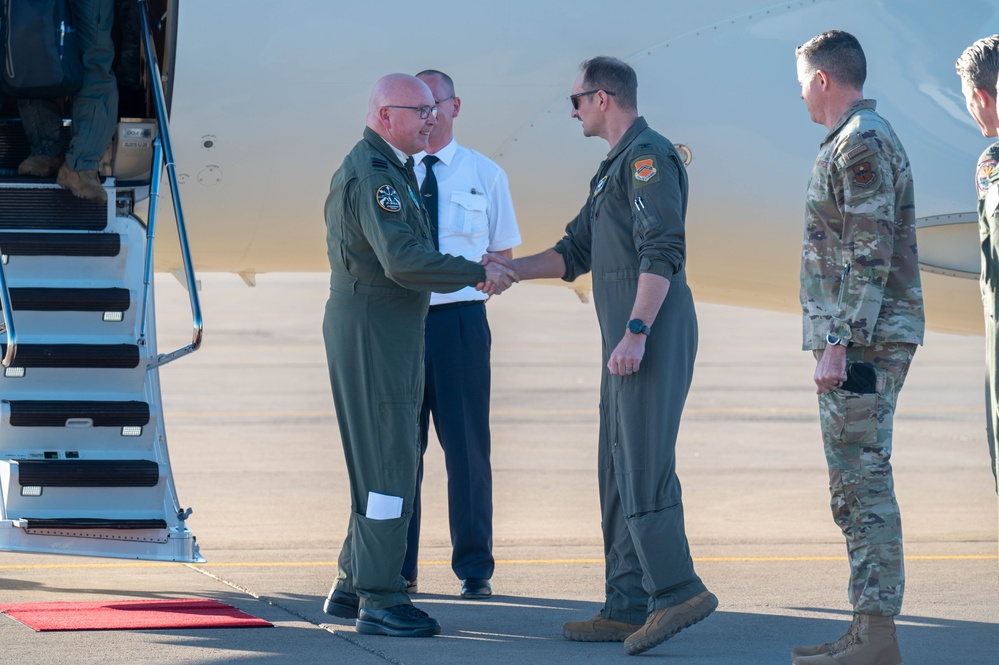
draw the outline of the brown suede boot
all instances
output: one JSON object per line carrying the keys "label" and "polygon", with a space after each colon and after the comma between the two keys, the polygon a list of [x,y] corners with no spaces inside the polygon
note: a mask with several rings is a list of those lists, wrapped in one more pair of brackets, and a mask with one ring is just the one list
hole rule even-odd
{"label": "brown suede boot", "polygon": [[846,640],[831,651],[809,656],[795,656],[792,665],[902,665],[902,658],[898,647],[893,617],[887,616],[858,614]]}
{"label": "brown suede boot", "polygon": [[63,158],[60,156],[52,157],[34,154],[33,153],[19,164],[17,171],[19,175],[38,177],[46,177],[56,174],[63,162]]}
{"label": "brown suede boot", "polygon": [[69,191],[78,198],[101,203],[107,203],[107,194],[101,183],[96,170],[87,170],[79,171],[70,169],[64,162],[58,171],[57,184],[61,187]]}
{"label": "brown suede boot", "polygon": [[718,598],[711,593],[706,591],[678,605],[659,609],[649,614],[646,623],[637,631],[625,640],[624,650],[627,655],[638,655],[660,644],[684,629],[691,626],[709,616],[718,607]]}
{"label": "brown suede boot", "polygon": [[812,656],[837,651],[854,640],[855,630],[858,624],[858,614],[854,613],[852,622],[847,632],[836,640],[815,646],[797,646],[792,649],[792,657],[801,656]]}
{"label": "brown suede boot", "polygon": [[630,624],[606,618],[601,613],[586,621],[574,622],[568,622],[563,625],[563,634],[565,638],[572,641],[593,642],[622,642],[635,631],[642,627],[640,624]]}

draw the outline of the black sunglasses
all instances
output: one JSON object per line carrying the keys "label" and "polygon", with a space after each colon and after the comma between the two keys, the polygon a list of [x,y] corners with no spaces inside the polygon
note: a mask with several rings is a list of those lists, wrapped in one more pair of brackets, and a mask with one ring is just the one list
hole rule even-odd
{"label": "black sunglasses", "polygon": [[[569,98],[574,110],[578,110],[579,106],[579,98],[582,97],[592,95],[602,90],[596,89],[571,95],[570,94]],[[603,90],[604,93],[611,96],[615,96],[614,92]]]}

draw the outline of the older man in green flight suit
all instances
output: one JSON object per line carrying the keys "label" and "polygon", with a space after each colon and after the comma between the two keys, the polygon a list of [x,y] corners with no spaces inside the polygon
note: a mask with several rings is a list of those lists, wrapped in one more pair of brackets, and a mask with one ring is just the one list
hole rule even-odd
{"label": "older man in green flight suit", "polygon": [[380,78],[371,95],[364,134],[333,177],[325,208],[331,280],[323,327],[333,397],[350,480],[352,512],[347,536],[339,557],[339,574],[324,609],[337,617],[356,618],[357,632],[408,637],[437,635],[441,630],[438,622],[411,604],[401,572],[420,456],[417,424],[423,391],[424,324],[431,292],[451,292],[472,284],[492,295],[510,286],[513,272],[496,264],[486,266],[458,257],[440,254],[434,249],[429,218],[419,199],[411,155],[426,149],[436,115],[434,98],[426,84],[411,75],[395,74]]}

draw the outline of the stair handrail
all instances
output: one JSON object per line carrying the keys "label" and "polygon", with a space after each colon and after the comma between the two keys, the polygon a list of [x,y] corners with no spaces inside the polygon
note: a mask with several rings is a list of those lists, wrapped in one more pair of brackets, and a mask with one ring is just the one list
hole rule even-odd
{"label": "stair handrail", "polygon": [[10,367],[13,362],[16,353],[17,343],[17,337],[13,317],[13,310],[10,293],[5,274],[2,258],[2,249],[0,249],[0,306],[2,306],[2,312],[3,324],[7,337],[6,351],[0,362],[4,368]]}
{"label": "stair handrail", "polygon": [[157,137],[154,142],[154,158],[150,184],[149,215],[147,222],[147,241],[144,276],[144,294],[142,304],[141,328],[139,339],[140,345],[145,343],[146,312],[152,280],[153,264],[153,240],[155,236],[156,213],[163,165],[165,164],[172,197],[174,212],[193,320],[193,334],[192,343],[169,353],[159,355],[148,363],[147,370],[170,362],[197,350],[201,345],[203,333],[203,322],[195,275],[191,257],[168,127],[168,119],[159,65],[156,57],[146,0],[137,0],[142,28],[142,39],[146,57],[147,73],[151,82],[158,126]]}

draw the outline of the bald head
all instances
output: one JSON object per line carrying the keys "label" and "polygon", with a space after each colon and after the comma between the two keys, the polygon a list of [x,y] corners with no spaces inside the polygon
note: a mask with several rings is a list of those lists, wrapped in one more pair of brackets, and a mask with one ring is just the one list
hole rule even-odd
{"label": "bald head", "polygon": [[394,147],[409,155],[425,150],[430,132],[435,124],[435,117],[429,114],[427,118],[421,118],[419,107],[434,108],[434,96],[426,84],[414,76],[398,73],[387,75],[378,80],[370,96],[366,124],[370,128]]}

